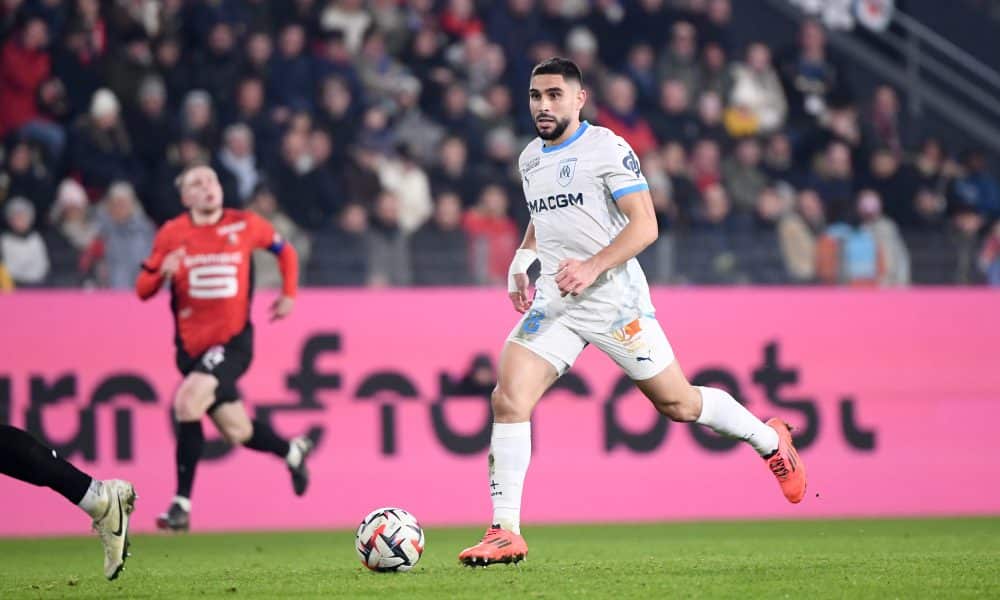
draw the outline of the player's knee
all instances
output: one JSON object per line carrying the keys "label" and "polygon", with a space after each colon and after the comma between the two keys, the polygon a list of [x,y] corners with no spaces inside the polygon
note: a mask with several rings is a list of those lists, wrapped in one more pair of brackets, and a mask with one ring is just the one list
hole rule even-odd
{"label": "player's knee", "polygon": [[499,422],[522,422],[530,419],[530,410],[527,409],[527,404],[523,402],[519,402],[514,395],[508,393],[505,389],[498,385],[494,389],[491,395],[491,402],[495,420]]}
{"label": "player's knee", "polygon": [[247,442],[253,435],[252,424],[248,423],[238,423],[228,424],[220,430],[225,440],[231,445],[241,445]]}
{"label": "player's knee", "polygon": [[182,383],[175,396],[174,403],[174,412],[177,419],[182,422],[198,420],[204,415],[205,405],[204,397],[207,392],[199,386],[188,381]]}
{"label": "player's knee", "polygon": [[700,401],[695,394],[687,393],[682,394],[668,395],[665,397],[656,399],[653,403],[657,410],[659,412],[671,420],[679,422],[695,422],[700,415]]}

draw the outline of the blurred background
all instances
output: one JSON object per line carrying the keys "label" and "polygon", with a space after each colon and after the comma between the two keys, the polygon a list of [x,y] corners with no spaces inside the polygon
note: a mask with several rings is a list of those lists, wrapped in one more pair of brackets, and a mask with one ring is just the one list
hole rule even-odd
{"label": "blurred background", "polygon": [[[530,67],[547,56],[566,55],[581,64],[590,96],[583,117],[620,133],[635,148],[652,188],[662,236],[641,258],[652,281],[659,284],[990,285],[1000,284],[1000,196],[995,158],[1000,150],[1000,61],[994,43],[1000,24],[996,2],[957,0],[946,8],[934,2],[767,0],[505,0],[496,2],[363,0],[5,0],[0,7],[0,135],[3,289],[39,287],[130,288],[157,226],[182,211],[171,181],[187,164],[210,162],[222,176],[227,204],[258,211],[294,242],[304,260],[303,284],[315,286],[499,285],[528,218],[515,165],[520,149],[534,134],[525,100]],[[261,255],[257,285],[275,287],[277,268]]]}
{"label": "blurred background", "polygon": [[[535,462],[526,493],[526,520],[604,520],[751,516],[998,513],[1000,494],[982,493],[982,481],[1000,481],[995,437],[985,428],[999,408],[1000,380],[992,354],[1000,341],[997,295],[983,287],[1000,285],[1000,52],[1000,3],[995,0],[495,0],[1,0],[0,19],[0,291],[0,368],[0,421],[25,427],[100,476],[131,476],[152,505],[141,530],[170,496],[173,443],[167,410],[175,383],[166,299],[145,307],[129,292],[159,224],[183,212],[172,180],[188,165],[210,163],[221,176],[227,205],[257,211],[295,245],[303,262],[301,282],[307,289],[291,322],[258,328],[258,355],[242,387],[248,403],[290,435],[307,428],[320,443],[315,470],[327,482],[293,511],[265,517],[232,507],[224,492],[250,479],[284,499],[286,474],[260,457],[213,445],[195,499],[204,528],[350,525],[376,505],[399,503],[431,522],[478,522],[488,514],[484,460],[496,353],[515,319],[503,290],[508,265],[528,220],[515,161],[534,133],[526,97],[532,65],[556,54],[580,64],[590,97],[582,116],[621,135],[634,147],[652,189],[661,238],[641,255],[666,330],[692,380],[726,387],[762,416],[779,413],[792,422],[826,501],[789,514],[765,470],[723,439],[659,419],[604,357],[588,353],[539,410]],[[0,534],[78,530],[77,521],[60,517],[0,524]],[[255,256],[256,282],[268,299],[281,280],[272,257]],[[569,508],[559,493],[593,477],[608,482]],[[14,490],[24,515],[58,500]],[[975,462],[974,480],[956,474],[943,448]],[[448,480],[457,508],[427,487],[429,472]],[[743,477],[707,484],[697,476],[706,468]],[[885,489],[879,503],[860,503],[856,489]],[[639,481],[654,486],[664,502],[651,506]],[[385,497],[387,477],[408,495]],[[663,481],[648,483],[650,465],[661,465]],[[750,500],[733,503],[733,481]]]}

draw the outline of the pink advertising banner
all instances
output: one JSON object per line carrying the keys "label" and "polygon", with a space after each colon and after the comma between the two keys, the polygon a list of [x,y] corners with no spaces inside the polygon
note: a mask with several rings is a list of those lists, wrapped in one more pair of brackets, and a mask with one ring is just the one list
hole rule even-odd
{"label": "pink advertising banner", "polygon": [[[871,291],[779,289],[663,289],[653,292],[660,319],[689,378],[698,383],[726,387],[759,416],[781,416],[794,425],[810,477],[809,494],[799,506],[786,503],[769,473],[750,448],[697,427],[663,421],[606,356],[591,347],[539,406],[534,419],[534,454],[525,489],[525,523],[735,518],[1000,514],[1000,310],[1000,294],[982,290]],[[485,395],[458,385],[478,356],[494,363],[504,338],[517,319],[502,290],[364,291],[304,291],[290,320],[271,324],[266,318],[267,294],[255,300],[256,357],[240,386],[250,411],[289,437],[308,431],[320,443],[310,465],[314,483],[305,498],[294,497],[284,466],[274,457],[225,446],[208,422],[206,457],[198,469],[193,498],[193,527],[204,530],[350,527],[377,505],[400,505],[428,524],[484,524],[491,515],[486,462],[491,417]],[[141,494],[133,527],[147,531],[172,497],[174,443],[168,407],[179,378],[173,363],[173,329],[165,297],[143,304],[128,293],[24,293],[0,297],[0,421],[29,429],[90,474],[131,479]],[[86,526],[81,514],[52,492],[0,476],[0,535],[78,533]]]}

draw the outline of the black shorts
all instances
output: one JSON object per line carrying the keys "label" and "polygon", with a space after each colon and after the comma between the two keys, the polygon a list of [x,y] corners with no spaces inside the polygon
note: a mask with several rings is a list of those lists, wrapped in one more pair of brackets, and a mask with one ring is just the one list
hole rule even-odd
{"label": "black shorts", "polygon": [[219,382],[215,392],[215,400],[207,412],[212,412],[222,403],[238,401],[240,397],[236,385],[239,378],[248,370],[253,358],[253,328],[249,321],[244,329],[224,344],[211,347],[201,354],[195,357],[190,356],[179,342],[177,346],[176,363],[181,373],[186,376],[192,372],[199,372],[213,375]]}

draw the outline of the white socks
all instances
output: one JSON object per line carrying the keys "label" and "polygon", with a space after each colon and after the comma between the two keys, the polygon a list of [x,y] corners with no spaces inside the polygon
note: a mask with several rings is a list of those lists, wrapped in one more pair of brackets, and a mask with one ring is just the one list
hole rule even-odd
{"label": "white socks", "polygon": [[702,411],[696,422],[710,428],[720,434],[746,441],[762,456],[766,456],[774,452],[778,447],[778,435],[775,430],[761,421],[735,399],[726,391],[716,388],[697,386],[702,398]]}
{"label": "white socks", "polygon": [[490,468],[490,491],[494,509],[493,522],[502,528],[520,534],[520,513],[523,485],[531,457],[531,422],[521,423],[494,423],[491,437]]}
{"label": "white socks", "polygon": [[191,503],[190,499],[182,496],[174,496],[171,502],[173,504],[177,504],[186,512],[190,512],[191,508]]}
{"label": "white socks", "polygon": [[293,468],[298,468],[300,465],[303,457],[301,449],[297,443],[293,440],[289,445],[289,450],[285,458],[287,465]]}
{"label": "white socks", "polygon": [[96,479],[92,479],[88,488],[83,497],[77,505],[94,519],[98,519],[107,511],[108,499],[105,495],[102,482]]}

